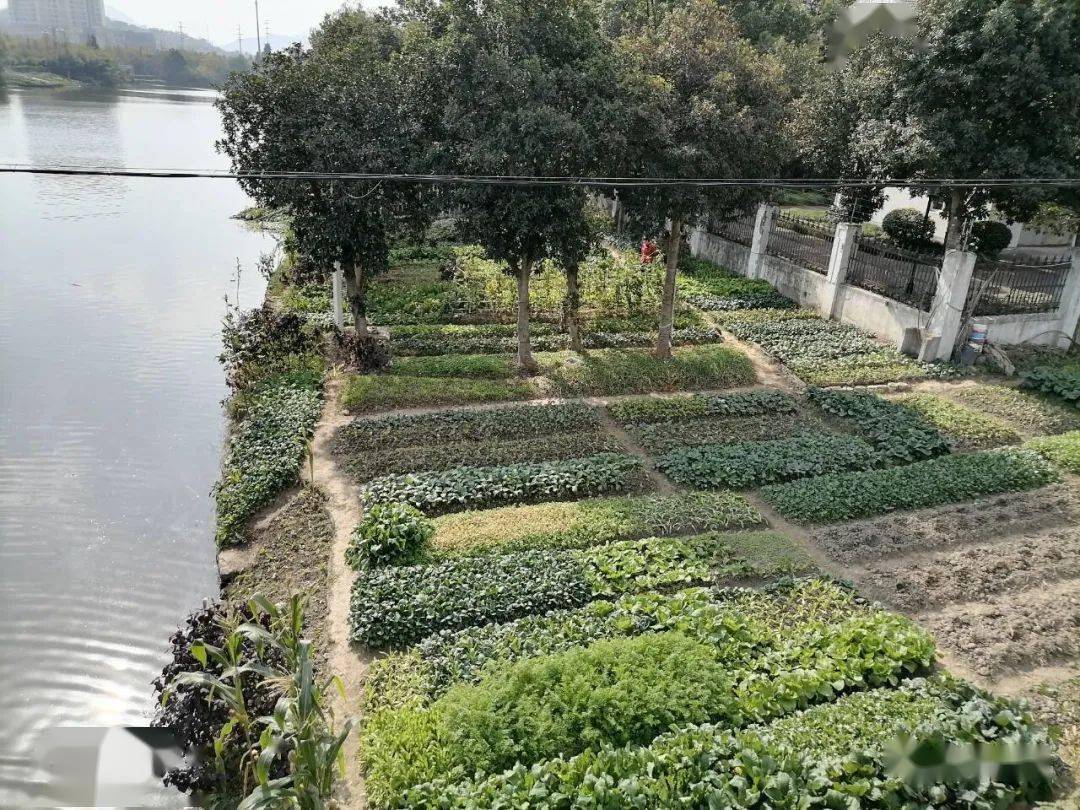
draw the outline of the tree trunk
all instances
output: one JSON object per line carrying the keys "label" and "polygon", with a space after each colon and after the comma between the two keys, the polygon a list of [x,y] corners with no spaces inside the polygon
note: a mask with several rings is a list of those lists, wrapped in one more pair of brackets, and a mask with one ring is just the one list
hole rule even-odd
{"label": "tree trunk", "polygon": [[359,262],[354,262],[352,272],[343,273],[350,310],[353,316],[356,335],[369,335],[369,330],[366,312],[366,296],[368,284],[367,275]]}
{"label": "tree trunk", "polygon": [[532,354],[530,338],[530,318],[529,285],[533,262],[530,258],[521,262],[517,269],[517,284],[518,290],[517,313],[517,340],[518,344],[517,361],[519,368],[527,374],[534,374],[540,369]]}
{"label": "tree trunk", "polygon": [[681,219],[672,218],[665,253],[665,274],[659,325],[659,335],[655,353],[657,358],[667,360],[672,358],[672,338],[674,318],[674,306],[676,277],[681,239]]}
{"label": "tree trunk", "polygon": [[959,188],[951,188],[950,193],[948,223],[944,246],[946,250],[953,249],[962,250],[962,238],[965,222],[963,207],[963,190]]}
{"label": "tree trunk", "polygon": [[569,334],[571,351],[582,352],[580,330],[580,313],[579,266],[575,263],[565,268],[567,285],[566,294],[566,327]]}

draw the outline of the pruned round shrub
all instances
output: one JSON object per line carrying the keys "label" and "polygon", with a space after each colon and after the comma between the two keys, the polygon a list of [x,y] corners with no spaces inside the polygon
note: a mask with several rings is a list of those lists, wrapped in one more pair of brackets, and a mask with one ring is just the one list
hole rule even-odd
{"label": "pruned round shrub", "polygon": [[1012,239],[1012,232],[1005,223],[991,220],[985,220],[973,224],[971,231],[969,245],[974,252],[992,257],[996,257],[1001,251],[1008,247]]}
{"label": "pruned round shrub", "polygon": [[433,523],[414,507],[404,503],[394,502],[390,503],[376,503],[366,510],[363,520],[355,527],[349,547],[346,552],[346,561],[354,568],[392,564],[407,561],[418,553],[434,533]]}
{"label": "pruned round shrub", "polygon": [[924,212],[909,207],[895,209],[884,216],[882,223],[882,227],[886,234],[895,242],[903,247],[914,248],[923,248],[931,241],[934,234],[934,224],[926,218]]}

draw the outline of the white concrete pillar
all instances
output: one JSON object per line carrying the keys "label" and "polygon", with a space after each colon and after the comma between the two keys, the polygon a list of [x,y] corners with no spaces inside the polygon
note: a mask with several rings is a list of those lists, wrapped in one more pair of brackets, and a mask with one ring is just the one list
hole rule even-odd
{"label": "white concrete pillar", "polygon": [[976,260],[976,254],[951,249],[946,252],[938,278],[936,292],[931,308],[931,315],[926,327],[922,330],[923,338],[919,356],[920,361],[945,360],[950,359],[962,322],[963,309],[966,301]]}
{"label": "white concrete pillar", "polygon": [[1072,251],[1071,264],[1066,282],[1062,292],[1060,304],[1058,309],[1059,321],[1058,330],[1063,333],[1058,339],[1058,345],[1062,348],[1067,348],[1072,344],[1069,339],[1076,336],[1077,325],[1080,318],[1080,247],[1074,247]]}
{"label": "white concrete pillar", "polygon": [[842,222],[836,225],[826,276],[826,281],[822,300],[820,302],[820,314],[826,318],[833,318],[837,312],[837,303],[845,283],[851,256],[856,246],[856,241],[861,229],[861,223]]}
{"label": "white concrete pillar", "polygon": [[343,271],[340,262],[335,262],[333,276],[333,292],[332,309],[333,321],[338,330],[343,329],[344,325],[343,304],[343,283],[344,285]]}
{"label": "white concrete pillar", "polygon": [[746,275],[752,279],[762,278],[763,274],[762,266],[769,239],[779,210],[777,206],[766,203],[761,203],[758,208],[756,217]]}

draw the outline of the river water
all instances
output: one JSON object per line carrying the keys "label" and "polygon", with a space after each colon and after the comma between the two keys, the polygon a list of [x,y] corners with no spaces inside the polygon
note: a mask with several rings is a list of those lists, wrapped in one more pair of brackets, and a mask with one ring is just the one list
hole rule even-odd
{"label": "river water", "polygon": [[[0,175],[0,805],[20,804],[45,787],[30,755],[44,730],[58,726],[144,725],[153,705],[150,683],[165,659],[166,640],[185,615],[217,590],[210,491],[218,468],[224,425],[220,404],[226,392],[217,358],[226,295],[246,308],[257,305],[264,289],[254,262],[274,241],[228,218],[249,203],[230,180],[154,180]],[[220,124],[207,91],[10,91],[0,91],[0,163],[224,169],[226,161],[212,149]]]}

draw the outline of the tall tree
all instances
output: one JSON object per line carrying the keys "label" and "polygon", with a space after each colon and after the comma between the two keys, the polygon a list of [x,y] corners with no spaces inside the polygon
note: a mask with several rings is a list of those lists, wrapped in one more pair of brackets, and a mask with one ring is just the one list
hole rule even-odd
{"label": "tall tree", "polygon": [[[782,126],[788,102],[781,82],[782,68],[776,59],[755,49],[741,34],[729,11],[712,0],[689,0],[665,12],[655,24],[617,39],[618,50],[628,70],[623,87],[631,109],[624,124],[626,175],[670,178],[773,177],[791,150]],[[656,353],[659,358],[671,358],[676,277],[683,227],[706,215],[728,216],[751,207],[761,196],[760,190],[732,187],[668,186],[621,190],[620,195],[644,230],[655,232],[666,226],[666,268]]]}
{"label": "tall tree", "polygon": [[[357,11],[344,11],[329,16],[312,36],[310,49],[297,46],[267,54],[247,74],[234,74],[224,86],[218,106],[224,120],[224,137],[218,144],[237,172],[397,173],[411,171],[424,160],[428,139],[425,128],[431,113],[409,102],[414,97],[403,91],[396,63],[400,50],[400,29],[388,16]],[[358,333],[367,333],[366,292],[371,277],[387,268],[390,241],[398,230],[417,227],[429,213],[423,190],[411,185],[380,182],[352,183],[347,181],[272,179],[253,176],[241,180],[242,187],[263,206],[288,210],[299,249],[316,265],[328,268],[339,261],[344,268],[348,299]]]}
{"label": "tall tree", "polygon": [[[616,66],[610,51],[600,37],[591,5],[583,0],[444,0],[410,7],[405,47],[409,60],[425,64],[430,81],[446,95],[439,124],[444,167],[455,172],[489,176],[583,176],[597,170],[608,147],[607,130],[614,118],[609,113],[618,98]],[[543,259],[569,255],[582,230],[584,191],[575,187],[537,186],[465,185],[452,194],[462,236],[482,245],[490,258],[505,262],[518,287],[517,330],[519,367],[528,373],[538,368],[531,351],[528,294],[530,277]]]}
{"label": "tall tree", "polygon": [[1076,147],[1080,118],[1080,5],[1058,0],[920,0],[917,26],[919,43],[901,45],[896,62],[896,92],[862,124],[857,149],[885,164],[883,175],[974,178],[973,184],[951,186],[944,198],[949,214],[946,248],[960,247],[968,224],[990,202],[1007,215],[1018,218],[1030,216],[1049,192],[980,186],[977,179],[1074,176],[1080,168]]}

